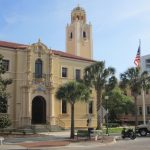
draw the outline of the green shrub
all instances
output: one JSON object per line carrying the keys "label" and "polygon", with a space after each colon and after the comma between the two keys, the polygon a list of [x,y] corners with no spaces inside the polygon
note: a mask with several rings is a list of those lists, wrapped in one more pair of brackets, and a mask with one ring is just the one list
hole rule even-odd
{"label": "green shrub", "polygon": [[11,122],[7,115],[0,115],[0,128],[2,128],[2,129],[7,127],[11,125]]}

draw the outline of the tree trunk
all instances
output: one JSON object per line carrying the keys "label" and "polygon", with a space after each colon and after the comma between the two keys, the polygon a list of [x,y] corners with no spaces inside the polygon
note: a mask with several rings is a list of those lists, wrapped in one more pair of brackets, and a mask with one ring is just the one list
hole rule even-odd
{"label": "tree trunk", "polygon": [[71,106],[71,129],[70,138],[73,139],[74,139],[74,103],[72,103]]}
{"label": "tree trunk", "polygon": [[101,112],[100,114],[101,103],[102,105],[101,98],[101,94],[102,96],[101,92],[102,94],[101,90],[97,90],[96,92],[97,100],[97,127],[98,131],[100,129],[102,129],[102,123],[103,117]]}
{"label": "tree trunk", "polygon": [[135,106],[135,128],[138,124],[138,114],[137,101],[137,96],[134,96]]}

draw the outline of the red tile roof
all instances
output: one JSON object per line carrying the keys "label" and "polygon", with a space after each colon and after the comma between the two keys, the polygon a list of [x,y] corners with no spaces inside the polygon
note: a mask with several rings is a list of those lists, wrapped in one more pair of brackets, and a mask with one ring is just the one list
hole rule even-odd
{"label": "red tile roof", "polygon": [[56,50],[52,50],[52,52],[56,55],[60,55],[58,56],[69,58],[81,60],[88,61],[92,61],[93,62],[95,61],[87,58],[85,58],[71,54],[64,52]]}
{"label": "red tile roof", "polygon": [[[52,50],[53,54],[56,55],[63,57],[74,59],[76,59],[81,60],[94,62],[95,61],[87,58],[85,58],[78,56],[74,55],[64,52],[56,50]],[[15,49],[23,49],[27,48],[28,45],[20,44],[11,42],[1,41],[0,42],[0,47],[3,47]]]}
{"label": "red tile roof", "polygon": [[15,43],[3,41],[0,41],[0,47],[4,47],[16,49],[24,49],[28,46],[27,45]]}

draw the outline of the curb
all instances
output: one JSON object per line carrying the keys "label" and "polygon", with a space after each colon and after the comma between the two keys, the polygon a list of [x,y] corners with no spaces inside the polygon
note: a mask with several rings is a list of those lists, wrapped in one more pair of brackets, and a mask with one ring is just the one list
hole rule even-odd
{"label": "curb", "polygon": [[[65,140],[57,141],[58,140],[52,141],[45,141],[40,142],[36,141],[38,142],[28,143],[15,143],[11,148],[19,146],[27,148],[49,148],[56,147],[54,148],[67,147],[95,147],[104,146],[116,143],[116,141],[118,138],[118,136],[114,136],[116,137],[112,137],[109,139],[108,142],[107,139],[103,139],[106,141],[102,142],[98,141],[85,141],[73,142],[69,140]],[[8,147],[10,143],[12,145],[10,142],[9,144],[5,145],[3,145],[3,148]],[[111,139],[112,138],[112,140],[113,141],[110,141],[109,140],[111,140]]]}
{"label": "curb", "polygon": [[[95,141],[94,141],[88,144],[87,144],[88,142],[72,143],[71,143],[65,147],[96,147],[110,145],[116,143],[116,137],[113,137],[113,140],[111,142],[105,143],[101,142],[103,143],[99,143]],[[85,143],[86,145],[84,145]],[[82,146],[82,144],[83,144],[83,145]]]}

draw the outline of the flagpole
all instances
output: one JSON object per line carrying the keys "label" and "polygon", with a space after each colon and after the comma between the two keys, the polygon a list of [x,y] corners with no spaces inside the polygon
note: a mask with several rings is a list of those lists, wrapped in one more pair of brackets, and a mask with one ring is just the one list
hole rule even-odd
{"label": "flagpole", "polygon": [[[145,109],[145,92],[144,92],[143,84],[142,84],[142,108],[143,108],[143,124],[146,124],[146,109]],[[141,48],[141,40],[139,39],[139,46]],[[141,66],[141,62],[140,62],[140,66]],[[142,61],[140,60],[140,61]],[[141,67],[140,67],[141,68]],[[140,69],[141,70],[141,69]]]}
{"label": "flagpole", "polygon": [[143,88],[143,84],[142,86],[142,96],[143,108],[143,123],[146,124],[146,118],[145,115],[146,117],[145,110],[145,93]]}
{"label": "flagpole", "polygon": [[141,39],[139,39],[139,45],[141,48]]}

